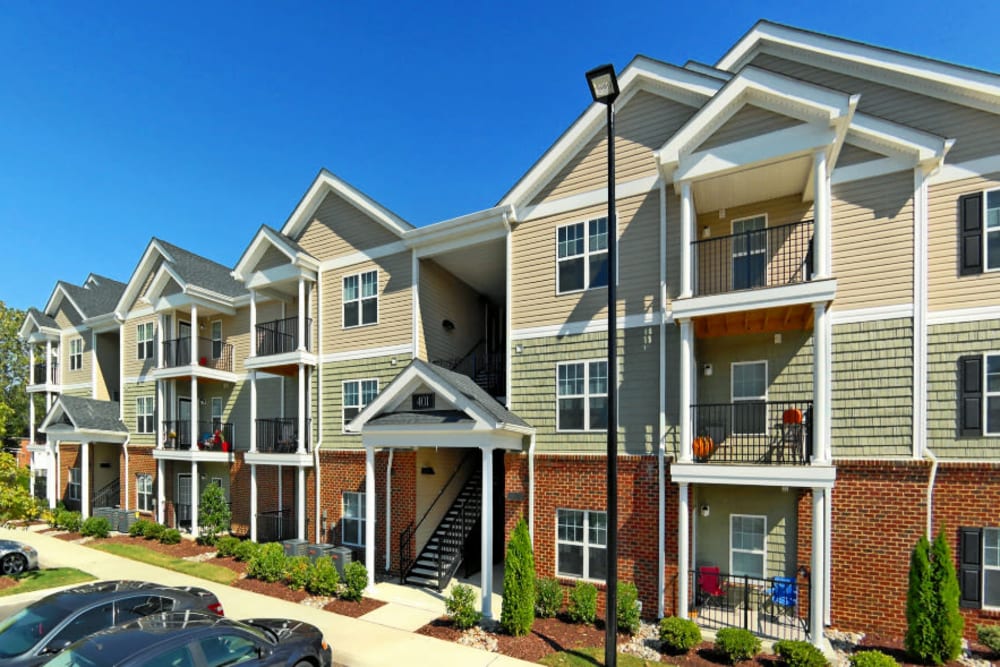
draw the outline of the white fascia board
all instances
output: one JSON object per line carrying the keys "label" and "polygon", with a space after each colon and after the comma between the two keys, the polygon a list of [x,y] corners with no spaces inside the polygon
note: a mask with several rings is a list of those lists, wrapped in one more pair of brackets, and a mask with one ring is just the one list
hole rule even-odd
{"label": "white fascia board", "polygon": [[233,384],[240,381],[241,377],[233,372],[220,370],[198,364],[152,369],[151,374],[152,379],[161,380],[192,377],[207,380],[211,380]]}
{"label": "white fascia board", "polygon": [[278,354],[262,356],[247,357],[243,362],[246,369],[251,370],[265,368],[272,368],[278,366],[297,364],[301,363],[310,366],[316,366],[317,360],[315,353],[294,350],[294,351]]}
{"label": "white fascia board", "polygon": [[829,303],[835,298],[837,285],[836,279],[827,279],[777,287],[682,299],[674,299],[672,313],[675,320],[746,311],[811,303]]}
{"label": "white fascia board", "polygon": [[323,354],[320,360],[323,363],[333,363],[345,361],[351,361],[381,357],[401,356],[408,357],[412,355],[412,344],[407,343],[397,345],[368,348],[352,349],[339,352],[327,353]]}
{"label": "white fascia board", "polygon": [[943,161],[953,141],[946,138],[862,113],[856,113],[850,127],[853,141],[865,149],[885,154],[887,149],[914,156],[917,162],[923,162],[935,159]]}
{"label": "white fascia board", "polygon": [[[607,206],[607,187],[542,202],[533,206],[526,206],[519,210],[517,217],[518,221],[524,222],[593,206],[602,205]],[[651,175],[616,184],[616,200],[620,201],[627,198],[648,193],[656,189],[659,184],[659,175]]]}
{"label": "white fascia board", "polygon": [[888,157],[843,167],[835,167],[831,176],[831,183],[835,185],[872,178],[901,171],[908,171],[913,169],[915,165],[914,160],[895,157]]}
{"label": "white fascia board", "polygon": [[61,331],[47,327],[45,327],[28,335],[26,339],[27,343],[43,343],[47,341],[58,343],[61,338]]}
{"label": "white fascia board", "polygon": [[114,310],[116,316],[121,319],[125,319],[127,313],[126,309],[136,298],[144,282],[145,276],[151,269],[156,260],[156,254],[162,257],[166,262],[173,263],[173,258],[155,238],[148,245],[128,282],[127,286]]}
{"label": "white fascia board", "polygon": [[684,483],[776,487],[819,487],[829,489],[833,487],[836,479],[836,467],[832,465],[812,465],[792,466],[770,465],[725,465],[672,462],[670,466],[670,481],[674,483]]}
{"label": "white fascia board", "polygon": [[[295,453],[274,453],[252,452],[244,452],[244,459],[247,464],[280,466],[309,468],[313,467],[313,455],[310,453],[299,454]],[[215,453],[213,452],[202,452],[202,454]]]}
{"label": "white fascia board", "polygon": [[248,247],[244,252],[231,274],[237,280],[246,282],[254,275],[261,272],[254,270],[255,265],[264,255],[268,247],[275,247],[287,257],[290,264],[307,269],[318,270],[319,262],[315,258],[292,247],[282,235],[267,227],[262,226]]}
{"label": "white fascia board", "polygon": [[83,323],[95,333],[105,333],[119,330],[120,323],[113,313],[107,313],[87,320]]}
{"label": "white fascia board", "polygon": [[987,321],[1000,319],[1000,306],[989,306],[985,307],[980,307],[948,310],[934,311],[928,313],[927,318],[928,325],[934,325],[975,322]]}
{"label": "white fascia board", "polygon": [[[155,447],[152,450],[154,459],[181,461],[185,461],[189,462],[193,461],[206,462],[229,463],[233,462],[235,458],[233,452],[202,451],[195,447],[189,450],[175,449],[163,449]],[[311,460],[311,454],[308,458]]]}
{"label": "white fascia board", "polygon": [[685,69],[718,79],[722,81],[728,81],[733,77],[732,73],[718,69],[712,66],[697,61],[689,60],[683,66]]}
{"label": "white fascia board", "polygon": [[952,181],[988,175],[1000,171],[1000,156],[990,156],[956,164],[945,164],[937,171],[928,176],[928,184],[935,185]]}
{"label": "white fascia board", "polygon": [[[554,325],[545,325],[514,330],[511,333],[511,340],[526,340],[540,338],[561,337],[593,333],[607,332],[607,318],[591,320],[572,321]],[[648,312],[617,317],[618,329],[623,330],[659,325],[663,316],[659,311],[648,311]]]}
{"label": "white fascia board", "polygon": [[486,241],[501,238],[507,233],[510,223],[514,221],[514,208],[510,206],[499,206],[411,230],[405,237],[406,245],[417,252],[418,256],[427,256],[441,252],[440,248],[450,248],[463,245],[473,245]]}
{"label": "white fascia board", "polygon": [[59,282],[57,284],[44,309],[45,313],[54,312],[58,305],[59,299],[64,299],[68,301],[77,312],[82,320],[86,319],[86,314],[76,303]]}
{"label": "white fascia board", "polygon": [[324,260],[319,263],[319,271],[323,272],[346,267],[384,257],[410,251],[405,242],[401,240],[365,250],[357,251],[346,255]]}
{"label": "white fascia board", "polygon": [[247,289],[260,289],[271,285],[301,278],[312,281],[316,281],[316,272],[290,263],[251,273],[247,276],[233,276],[240,280],[244,280]]}
{"label": "white fascia board", "polygon": [[59,421],[65,412],[60,401],[57,399],[55,404],[52,407],[40,426],[38,428],[40,431],[48,433],[49,427],[60,422]]}
{"label": "white fascia board", "polygon": [[172,265],[167,263],[163,263],[151,281],[145,296],[150,302],[155,303],[160,296],[160,293],[164,290],[171,280],[175,281],[182,290],[186,290],[187,284],[176,271]]}
{"label": "white fascia board", "polygon": [[[167,312],[175,309],[188,307],[192,305],[201,306],[216,312],[231,316],[237,313],[230,300],[220,301],[217,296],[213,298],[207,298],[198,294],[197,290],[192,290],[157,298],[153,304],[153,311],[157,313]],[[215,293],[206,293],[212,295]]]}
{"label": "white fascia board", "polygon": [[452,448],[466,448],[470,447],[516,451],[522,449],[522,437],[498,431],[439,431],[417,432],[398,428],[394,431],[374,431],[372,427],[367,427],[362,434],[362,441],[365,448],[383,447],[409,449],[417,447]]}
{"label": "white fascia board", "polygon": [[19,330],[18,335],[22,340],[28,340],[30,336],[37,332],[32,332],[32,325],[39,333],[44,329],[35,319],[33,315],[29,312]]}

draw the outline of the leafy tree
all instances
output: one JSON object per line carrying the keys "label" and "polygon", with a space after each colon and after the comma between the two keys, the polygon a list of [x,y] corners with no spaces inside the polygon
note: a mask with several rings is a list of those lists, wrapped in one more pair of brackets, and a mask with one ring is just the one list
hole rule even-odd
{"label": "leafy tree", "polygon": [[28,361],[27,346],[18,338],[18,332],[26,316],[25,311],[6,306],[4,302],[0,300],[0,439],[7,437],[19,437],[28,430],[28,396],[26,392],[26,385],[28,378]]}
{"label": "leafy tree", "polygon": [[206,486],[201,495],[199,517],[200,534],[199,539],[202,543],[210,546],[215,544],[219,536],[228,532],[231,524],[231,511],[225,497],[224,490],[218,485],[213,483]]}
{"label": "leafy tree", "polygon": [[38,503],[31,493],[30,486],[30,470],[23,468],[19,468],[13,455],[0,451],[0,525],[6,525],[10,522],[37,518],[40,514],[40,508]]}
{"label": "leafy tree", "polygon": [[933,651],[936,632],[934,627],[935,609],[935,598],[931,576],[930,544],[926,537],[922,535],[915,546],[911,556],[906,607],[907,630],[904,639],[906,651],[922,661],[927,661]]}
{"label": "leafy tree", "polygon": [[535,617],[535,584],[536,578],[532,547],[526,522],[522,518],[514,528],[507,550],[504,571],[504,589],[502,610],[500,622],[504,630],[514,636],[522,636],[530,633]]}
{"label": "leafy tree", "polygon": [[934,591],[937,601],[937,616],[932,620],[938,633],[936,653],[932,658],[938,665],[956,658],[961,654],[964,620],[959,610],[960,590],[951,551],[942,529],[933,542],[931,551],[932,557],[932,576]]}

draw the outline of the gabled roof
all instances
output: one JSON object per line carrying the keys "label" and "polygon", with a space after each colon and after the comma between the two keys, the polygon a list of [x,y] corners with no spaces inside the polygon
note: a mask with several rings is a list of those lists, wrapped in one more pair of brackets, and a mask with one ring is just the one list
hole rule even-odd
{"label": "gabled roof", "polygon": [[289,258],[289,264],[306,267],[318,271],[319,262],[296,241],[267,225],[262,225],[240,258],[232,272],[233,278],[244,282],[249,278],[254,266],[260,259],[266,251],[267,247],[275,247]]}
{"label": "gabled roof", "polygon": [[67,291],[73,302],[80,308],[87,319],[112,313],[114,309],[126,288],[126,284],[109,279],[102,279],[99,283],[89,277],[84,287],[80,287],[62,282],[58,283]]}
{"label": "gabled roof", "polygon": [[59,326],[52,317],[33,307],[29,307],[27,311],[26,316],[19,330],[19,337],[26,340],[31,333],[32,324],[37,330],[49,329],[59,331]]}
{"label": "gabled roof", "polygon": [[114,439],[120,439],[128,436],[128,430],[119,417],[120,407],[117,402],[100,400],[69,395],[60,395],[54,404],[40,427],[41,432],[72,432],[75,437],[85,437],[89,435],[95,437],[110,436]]}

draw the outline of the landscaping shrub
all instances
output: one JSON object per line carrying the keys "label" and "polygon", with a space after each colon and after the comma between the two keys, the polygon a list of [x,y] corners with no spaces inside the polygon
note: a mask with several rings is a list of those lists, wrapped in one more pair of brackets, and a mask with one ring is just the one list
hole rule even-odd
{"label": "landscaping shrub", "polygon": [[753,658],[761,651],[761,644],[760,639],[747,629],[727,627],[721,629],[716,633],[715,650],[720,653],[732,664]]}
{"label": "landscaping shrub", "polygon": [[674,654],[685,653],[697,646],[703,641],[700,629],[694,621],[679,617],[666,617],[660,620],[659,629],[659,638],[667,652]]}
{"label": "landscaping shrub", "polygon": [[234,556],[236,549],[241,542],[237,537],[226,535],[218,538],[216,541],[217,556],[222,557],[229,557]]}
{"label": "landscaping shrub", "polygon": [[556,578],[537,578],[535,587],[536,593],[535,611],[536,617],[549,618],[556,616],[562,608],[564,596],[562,587]]}
{"label": "landscaping shrub", "polygon": [[935,664],[942,664],[955,659],[962,653],[962,640],[964,632],[964,620],[960,611],[960,589],[951,550],[943,528],[933,542],[931,552],[932,579],[937,602],[937,607],[933,622],[938,634],[935,654],[931,657]]}
{"label": "landscaping shrub", "polygon": [[826,658],[820,650],[808,642],[796,640],[783,640],[774,643],[773,648],[775,653],[784,659],[785,664],[789,667],[825,667],[829,664]]}
{"label": "landscaping shrub", "polygon": [[345,600],[358,602],[362,599],[363,593],[368,584],[368,572],[364,565],[358,561],[353,561],[344,566],[344,579],[345,586],[339,596]]}
{"label": "landscaping shrub", "polygon": [[319,558],[310,566],[307,577],[306,585],[306,589],[310,594],[324,596],[335,596],[339,583],[339,574],[331,559],[327,555]]}
{"label": "landscaping shrub", "polygon": [[82,522],[80,531],[82,535],[102,538],[107,537],[111,529],[110,521],[104,517],[98,517],[92,516]]}
{"label": "landscaping shrub", "polygon": [[851,667],[898,667],[898,662],[892,657],[876,650],[869,650],[856,653],[850,656],[849,660]]}
{"label": "landscaping shrub", "polygon": [[475,592],[470,586],[463,584],[456,584],[451,590],[446,600],[446,612],[457,629],[464,630],[475,626],[480,620],[482,615],[475,607]]}
{"label": "landscaping shrub", "polygon": [[82,516],[79,512],[75,512],[66,510],[61,510],[56,512],[55,519],[57,529],[73,532],[79,532],[82,524]]}
{"label": "landscaping shrub", "polygon": [[570,595],[568,610],[569,618],[575,623],[586,623],[591,624],[596,620],[597,598],[597,588],[591,583],[583,581],[577,581],[575,586]]}
{"label": "landscaping shrub", "polygon": [[132,524],[129,528],[129,535],[135,537],[140,537],[144,535],[149,526],[153,525],[152,521],[145,519],[139,519]]}
{"label": "landscaping shrub", "polygon": [[310,564],[309,559],[303,555],[286,558],[284,579],[289,588],[293,590],[300,590],[304,588],[308,579]]}
{"label": "landscaping shrub", "polygon": [[1000,654],[1000,626],[983,626],[977,626],[977,635],[978,641],[991,650],[994,654]]}
{"label": "landscaping shrub", "polygon": [[521,518],[514,528],[508,545],[504,567],[503,600],[500,623],[505,632],[513,636],[524,636],[530,632],[534,621],[535,611],[535,568],[530,536],[526,522]]}
{"label": "landscaping shrub", "polygon": [[964,622],[959,611],[959,587],[950,549],[942,530],[931,546],[925,536],[920,537],[911,556],[906,609],[907,627],[904,642],[907,652],[918,662],[940,665],[955,658],[960,654]]}
{"label": "landscaping shrub", "polygon": [[178,544],[181,540],[181,535],[179,530],[174,528],[168,528],[164,527],[162,531],[160,531],[159,541],[164,544]]}
{"label": "landscaping shrub", "polygon": [[633,582],[619,582],[617,588],[616,614],[618,631],[633,635],[640,629],[640,609],[637,589]]}
{"label": "landscaping shrub", "polygon": [[243,562],[247,562],[255,556],[261,545],[255,542],[249,540],[245,540],[236,545],[233,552],[233,556],[239,561]]}
{"label": "landscaping shrub", "polygon": [[206,545],[213,546],[220,535],[224,534],[229,531],[231,523],[231,511],[225,497],[225,493],[221,486],[213,483],[206,486],[201,495],[199,510],[199,542]]}
{"label": "landscaping shrub", "polygon": [[279,581],[283,578],[286,567],[286,559],[281,543],[273,542],[262,545],[248,562],[247,576],[271,583]]}
{"label": "landscaping shrub", "polygon": [[159,540],[167,529],[167,527],[158,523],[154,523],[147,527],[144,533],[144,538],[148,540]]}

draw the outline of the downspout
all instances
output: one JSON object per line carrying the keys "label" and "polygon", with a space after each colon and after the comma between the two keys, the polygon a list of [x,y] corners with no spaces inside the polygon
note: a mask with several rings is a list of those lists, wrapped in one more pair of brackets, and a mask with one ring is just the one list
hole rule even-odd
{"label": "downspout", "polygon": [[129,456],[128,445],[130,441],[130,433],[126,438],[122,445],[125,464],[124,477],[124,482],[123,486],[124,490],[124,509],[128,511],[129,497],[128,487],[129,473]]}
{"label": "downspout", "polygon": [[385,572],[390,572],[391,568],[391,480],[394,448],[390,447],[388,458],[386,478],[386,521],[385,568]]}
{"label": "downspout", "polygon": [[666,418],[665,414],[666,386],[665,368],[666,358],[665,332],[666,308],[666,191],[665,180],[661,177],[659,181],[660,227],[660,304],[659,349],[660,364],[659,373],[659,424],[657,454],[658,498],[657,593],[657,618],[663,618],[664,612],[665,532],[666,528],[665,511],[665,444]]}
{"label": "downspout", "polygon": [[929,447],[924,446],[924,456],[931,461],[931,467],[927,490],[927,507],[926,530],[927,540],[933,540],[932,532],[933,530],[932,522],[933,518],[933,493],[938,465],[938,459]]}
{"label": "downspout", "polygon": [[322,272],[317,270],[316,292],[317,316],[317,334],[314,343],[317,350],[316,356],[317,360],[316,395],[316,411],[317,439],[313,447],[314,476],[315,486],[315,506],[314,539],[315,543],[320,543],[321,524],[321,470],[319,454],[323,439],[322,408],[323,369],[322,352],[323,337],[322,333],[323,321],[322,298]]}
{"label": "downspout", "polygon": [[535,505],[534,482],[534,460],[536,444],[536,436],[533,431],[530,436],[528,455],[528,517],[529,535],[532,545],[534,545],[534,525]]}

